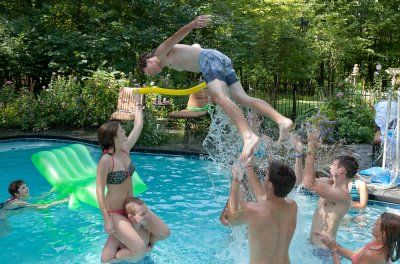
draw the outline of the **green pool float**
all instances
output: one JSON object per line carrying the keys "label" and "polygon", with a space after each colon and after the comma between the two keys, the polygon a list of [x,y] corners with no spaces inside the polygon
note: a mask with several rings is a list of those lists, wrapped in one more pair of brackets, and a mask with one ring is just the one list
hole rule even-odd
{"label": "green pool float", "polygon": [[[69,207],[72,209],[80,207],[80,202],[98,208],[96,192],[96,173],[97,165],[87,147],[81,144],[73,144],[68,146],[48,151],[41,151],[32,155],[31,160],[41,174],[58,193],[63,196],[70,196]],[[136,171],[132,176],[132,184],[135,196],[145,191],[147,187]]]}

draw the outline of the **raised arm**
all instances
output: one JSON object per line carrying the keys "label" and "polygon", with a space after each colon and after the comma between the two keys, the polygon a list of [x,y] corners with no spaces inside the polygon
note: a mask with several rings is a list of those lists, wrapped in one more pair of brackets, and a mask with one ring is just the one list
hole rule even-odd
{"label": "raised arm", "polygon": [[302,161],[303,154],[303,145],[300,138],[299,137],[295,137],[294,139],[293,137],[293,141],[295,153],[295,167],[294,169],[296,177],[296,186],[298,186],[302,184],[304,175],[303,170],[303,159]]}
{"label": "raised arm", "polygon": [[266,194],[259,180],[254,171],[254,170],[253,166],[250,165],[246,167],[246,173],[247,179],[252,190],[256,198],[257,202],[264,201],[265,201],[266,197]]}
{"label": "raised arm", "polygon": [[208,25],[212,20],[212,16],[208,15],[202,15],[197,17],[197,18],[181,28],[174,34],[166,40],[156,49],[155,54],[160,60],[163,60],[174,46],[180,42],[190,31],[196,28],[202,28]]}
{"label": "raised arm", "polygon": [[315,157],[315,152],[319,146],[320,143],[319,134],[315,132],[309,134],[308,141],[308,151],[306,152],[306,156],[303,181],[304,187],[313,191],[321,197],[332,201],[343,202],[348,202],[348,198],[349,196],[348,192],[346,192],[338,188],[333,188],[330,181],[324,180],[315,180],[315,171],[314,167]]}
{"label": "raised arm", "polygon": [[315,152],[316,150],[319,146],[319,137],[318,133],[314,132],[309,134],[308,139],[308,150],[306,153],[305,167],[304,170],[303,184],[306,188],[314,190],[314,189],[317,184],[315,177],[315,167],[314,169],[315,163]]}
{"label": "raised arm", "polygon": [[228,207],[227,209],[228,213],[228,217],[227,221],[232,225],[239,225],[244,223],[245,221],[244,217],[243,210],[245,206],[245,202],[241,204],[241,208],[239,210],[239,190],[241,177],[243,176],[242,173],[237,165],[233,165],[232,168],[232,178],[230,194],[228,202]]}
{"label": "raised arm", "polygon": [[130,151],[137,141],[142,131],[143,127],[143,113],[144,95],[142,98],[139,94],[135,94],[135,113],[134,126],[128,137],[128,141],[124,144],[124,148],[126,148],[126,151]]}

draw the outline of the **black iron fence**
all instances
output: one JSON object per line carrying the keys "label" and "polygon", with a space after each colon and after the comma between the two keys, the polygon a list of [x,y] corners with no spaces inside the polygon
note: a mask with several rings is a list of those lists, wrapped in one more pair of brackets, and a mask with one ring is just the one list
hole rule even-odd
{"label": "black iron fence", "polygon": [[319,89],[316,83],[308,82],[301,83],[265,83],[254,88],[249,85],[248,88],[248,94],[255,97],[260,98],[266,101],[280,113],[294,120],[299,115],[317,106],[323,100],[323,89]]}
{"label": "black iron fence", "polygon": [[[266,101],[279,112],[285,116],[289,117],[294,120],[303,113],[317,106],[330,96],[326,94],[327,89],[319,86],[315,81],[312,80],[308,82],[286,83],[280,83],[276,82],[257,84],[253,89],[251,85],[247,85],[247,93],[252,96],[262,99]],[[350,94],[345,94],[346,98],[356,97],[361,98],[372,106],[382,96],[370,90],[362,90],[358,91],[355,91]],[[332,95],[336,97],[336,94]]]}

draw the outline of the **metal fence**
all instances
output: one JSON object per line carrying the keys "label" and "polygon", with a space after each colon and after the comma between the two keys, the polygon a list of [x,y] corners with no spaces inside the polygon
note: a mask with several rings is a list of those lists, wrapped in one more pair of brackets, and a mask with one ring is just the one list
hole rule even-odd
{"label": "metal fence", "polygon": [[294,120],[299,115],[317,106],[323,100],[323,89],[319,89],[317,85],[311,82],[306,83],[264,83],[263,85],[259,85],[255,88],[248,87],[248,91],[249,95],[265,100],[274,108],[283,115],[289,117]]}
{"label": "metal fence", "polygon": [[[312,81],[307,82],[289,83],[270,83],[258,84],[255,89],[249,85],[247,86],[248,94],[255,97],[260,98],[268,102],[272,107],[285,116],[295,120],[298,116],[307,111],[316,107],[331,95],[326,94],[327,89],[323,87],[318,86],[316,82]],[[371,106],[380,98],[385,97],[382,95],[369,90],[360,90],[358,91],[354,91],[345,95],[347,99],[356,98],[361,98]]]}

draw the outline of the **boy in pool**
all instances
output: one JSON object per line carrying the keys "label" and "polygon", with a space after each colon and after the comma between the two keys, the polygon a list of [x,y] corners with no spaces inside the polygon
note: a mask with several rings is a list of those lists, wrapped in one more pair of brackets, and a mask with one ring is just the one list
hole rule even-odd
{"label": "boy in pool", "polygon": [[[170,231],[167,225],[155,214],[151,211],[141,199],[132,197],[126,199],[124,207],[126,215],[136,232],[134,239],[139,249],[134,257],[135,260],[143,258],[147,252],[151,251],[156,241],[168,239]],[[102,262],[109,262],[116,259],[116,254],[118,250],[125,247],[123,244],[112,235],[109,235],[103,250],[101,258]]]}
{"label": "boy in pool", "polygon": [[358,163],[354,157],[350,156],[339,156],[335,157],[330,168],[330,172],[331,178],[315,178],[314,166],[315,158],[315,151],[319,148],[320,142],[319,133],[314,132],[309,134],[308,139],[308,150],[306,154],[303,183],[304,187],[314,192],[320,196],[314,215],[311,229],[310,240],[311,244],[317,246],[313,250],[313,254],[323,259],[328,263],[331,259],[331,253],[323,243],[319,234],[326,235],[332,238],[335,238],[341,221],[350,208],[352,200],[348,190],[348,184],[358,171]]}
{"label": "boy in pool", "polygon": [[250,252],[250,263],[265,263],[286,264],[290,263],[288,251],[296,227],[297,211],[298,207],[295,201],[286,196],[293,189],[296,179],[293,169],[279,161],[272,160],[269,165],[264,185],[262,186],[254,171],[252,166],[246,167],[246,177],[256,198],[256,202],[245,202],[241,201],[239,207],[239,190],[240,178],[244,175],[235,164],[232,168],[232,181],[230,195],[228,203],[228,217],[227,222],[232,225],[248,224],[248,236]]}
{"label": "boy in pool", "polygon": [[280,140],[286,139],[290,130],[293,126],[293,122],[282,115],[264,101],[247,95],[236,75],[230,59],[219,51],[211,49],[202,49],[199,44],[190,45],[178,44],[192,29],[206,27],[212,20],[211,15],[202,15],[180,29],[160,45],[155,52],[148,53],[141,55],[139,63],[141,69],[146,75],[153,76],[161,72],[165,66],[173,69],[179,71],[201,72],[216,104],[220,106],[236,125],[243,139],[244,146],[240,158],[242,162],[249,162],[253,155],[254,150],[260,138],[250,129],[242,112],[238,106],[230,99],[229,94],[238,103],[244,106],[249,107],[270,118],[278,125],[280,133]]}
{"label": "boy in pool", "polygon": [[[4,202],[0,204],[0,219],[4,219],[13,214],[17,213],[22,211],[18,209],[24,209],[31,208],[42,209],[47,208],[51,206],[66,202],[70,199],[67,198],[47,204],[32,204],[27,201],[29,194],[29,188],[23,180],[16,180],[11,182],[8,188],[9,194],[10,192],[11,197]],[[52,192],[51,190],[49,193],[43,196],[46,196]]]}

